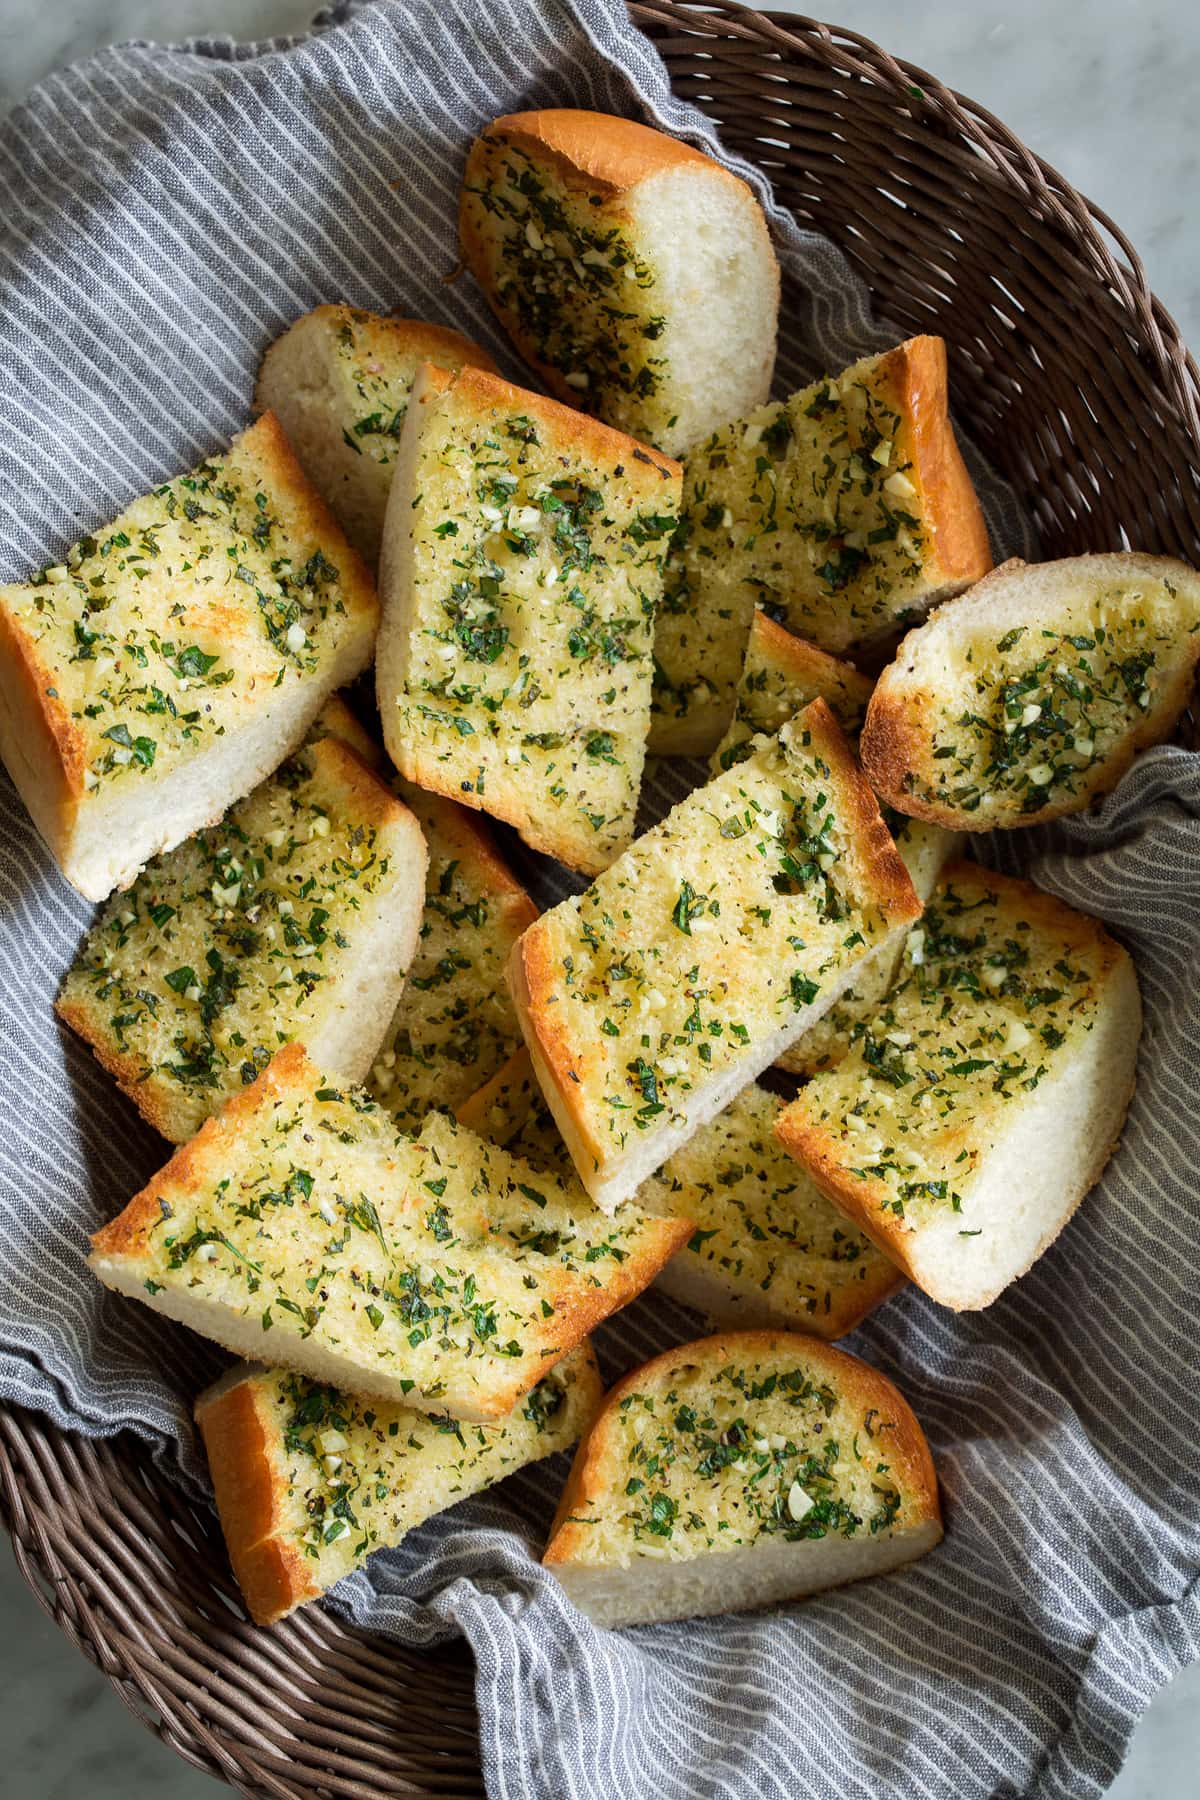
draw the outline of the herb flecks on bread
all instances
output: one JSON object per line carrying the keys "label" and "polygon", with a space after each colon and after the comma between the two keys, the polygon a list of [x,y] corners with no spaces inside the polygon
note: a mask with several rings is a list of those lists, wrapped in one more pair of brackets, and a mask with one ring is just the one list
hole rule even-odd
{"label": "herb flecks on bread", "polygon": [[420,785],[507,820],[531,845],[589,873],[607,866],[631,838],[649,715],[654,620],[667,544],[675,525],[680,491],[678,466],[582,415],[474,369],[453,376],[427,367],[415,387],[387,520],[381,573],[384,613],[378,660],[378,689],[385,741],[401,773]]}
{"label": "herb flecks on bread", "polygon": [[894,662],[880,678],[863,735],[863,761],[877,790],[903,812],[973,831],[1026,825],[1079,810],[1116,784],[1138,750],[1166,739],[1189,698],[1200,649],[1200,575],[1175,559],[1119,553],[1041,564],[1007,563],[903,641]]}
{"label": "herb flecks on bread", "polygon": [[874,683],[844,660],[829,655],[810,642],[786,630],[761,609],[755,609],[737,688],[734,718],[709,762],[713,774],[729,769],[752,753],[751,739],[760,734],[772,735],[815,698],[824,698],[849,740],[857,740]]}
{"label": "herb flecks on bread", "polygon": [[858,1023],[850,1052],[838,1066],[816,1076],[779,1118],[778,1135],[827,1195],[933,1298],[956,1309],[986,1307],[1049,1246],[1100,1174],[1118,1139],[1132,1090],[1141,1020],[1137,984],[1130,957],[1097,923],[1026,884],[964,862],[946,870],[920,922],[910,933],[895,984],[872,1018]]}
{"label": "herb flecks on bread", "polygon": [[351,541],[372,567],[377,561],[388,495],[412,385],[424,361],[454,370],[466,364],[494,370],[492,359],[481,347],[451,329],[408,319],[384,317],[343,304],[320,306],[296,321],[268,349],[261,364],[255,397],[257,409],[274,411],[313,485],[328,504]]}
{"label": "herb flecks on bread", "polygon": [[[733,766],[753,753],[758,733],[775,733],[787,719],[817,696],[826,700],[852,744],[857,742],[873,683],[846,662],[789,633],[761,611],[755,612],[739,686],[735,718],[710,762],[714,772]],[[845,1054],[856,1021],[870,1016],[890,984],[903,947],[899,938],[875,953],[858,971],[853,983],[831,1009],[777,1059],[777,1066],[802,1076],[833,1064]],[[943,864],[961,849],[961,837],[887,808],[882,813],[921,902],[927,900]]]}
{"label": "herb flecks on bread", "polygon": [[724,426],[686,457],[682,516],[658,621],[652,752],[708,753],[729,725],[755,605],[790,630],[832,654],[887,635],[983,575],[992,564],[982,513],[958,451],[947,411],[945,349],[941,340],[922,336]]}
{"label": "herb flecks on bread", "polygon": [[593,1416],[602,1394],[591,1348],[585,1344],[565,1357],[495,1427],[464,1423],[447,1416],[429,1416],[395,1403],[370,1401],[281,1369],[232,1371],[197,1401],[196,1416],[205,1444],[221,1523],[233,1567],[252,1616],[260,1624],[271,1623],[327,1590],[380,1548],[397,1546],[418,1524],[530,1463],[573,1446]]}
{"label": "herb flecks on bread", "polygon": [[173,1142],[185,1142],[229,1096],[257,1078],[283,1042],[301,1041],[329,1072],[353,1081],[364,1077],[377,1050],[415,949],[425,886],[426,851],[417,819],[341,742],[330,738],[301,751],[220,821],[148,865],[129,890],[108,900],[63,983],[56,1010],[87,1042],[152,1124]]}
{"label": "herb flecks on bread", "polygon": [[537,916],[537,908],[504,864],[483,823],[453,803],[405,784],[401,790],[422,826],[429,849],[429,869],[418,944],[403,991],[367,1081],[368,1092],[406,1129],[417,1130],[428,1109],[454,1110],[496,1072],[520,1043],[520,1031],[504,971],[513,944]]}
{"label": "herb flecks on bread", "polygon": [[[703,1314],[713,1328],[770,1327],[803,1331],[832,1340],[850,1331],[901,1283],[901,1273],[820,1191],[773,1135],[782,1100],[753,1082],[637,1189],[637,1206],[657,1216],[689,1219],[696,1227],[684,1247],[660,1270],[654,1285]],[[459,1121],[543,1168],[570,1169],[570,1158],[533,1073],[528,1053],[522,1049],[458,1111]]]}
{"label": "herb flecks on bread", "polygon": [[459,210],[463,255],[518,348],[556,397],[674,454],[699,441],[717,425],[767,399],[774,360],[780,278],[761,209],[747,185],[695,149],[641,124],[593,112],[554,109],[501,117],[475,141],[468,158]]}
{"label": "herb flecks on bread", "polygon": [[521,1024],[540,1081],[584,1184],[600,1204],[612,1209],[834,1002],[864,958],[915,917],[921,908],[875,802],[827,705],[818,700],[750,758],[691,794],[580,896],[561,902],[525,932],[509,970]]}
{"label": "herb flecks on bread", "polygon": [[306,481],[276,421],[268,413],[223,452],[132,503],[113,524],[80,541],[61,563],[42,570],[29,585],[0,587],[0,750],[36,823],[69,880],[89,898],[98,899],[131,880],[148,858],[216,819],[296,747],[329,692],[358,673],[370,657],[379,614],[368,572]]}
{"label": "herb flecks on bread", "polygon": [[406,1134],[359,1089],[331,1085],[295,1044],[282,1049],[255,1084],[236,1095],[94,1241],[90,1264],[101,1280],[235,1350],[362,1394],[478,1420],[498,1419],[597,1322],[639,1293],[690,1230],[686,1223],[648,1219],[632,1207],[617,1222],[596,1211],[579,1186],[536,1171],[439,1114],[429,1114],[418,1139]]}
{"label": "herb flecks on bread", "polygon": [[628,1376],[610,1393],[578,1452],[544,1558],[578,1606],[600,1623],[618,1625],[738,1610],[804,1594],[899,1566],[930,1550],[942,1537],[936,1480],[927,1444],[909,1407],[887,1378],[852,1357],[810,1338],[782,1332],[731,1333],[674,1349]]}

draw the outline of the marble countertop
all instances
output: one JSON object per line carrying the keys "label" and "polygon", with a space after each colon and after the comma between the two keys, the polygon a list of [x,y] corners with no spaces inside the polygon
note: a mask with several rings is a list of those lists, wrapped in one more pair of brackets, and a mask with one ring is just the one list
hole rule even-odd
{"label": "marble countertop", "polygon": [[[841,0],[824,8],[812,0],[769,0],[775,11],[819,12],[876,40],[988,107],[1120,224],[1143,258],[1152,285],[1193,345],[1200,344],[1200,230],[1192,204],[1200,166],[1200,136],[1194,127],[1194,96],[1200,85],[1200,11],[1187,0],[1079,0],[1054,9],[1041,0],[986,0],[973,6],[937,0],[900,12],[890,0]],[[188,1767],[129,1718],[107,1686],[43,1615],[18,1575],[6,1537],[0,1544],[0,1727],[6,1800],[111,1800],[215,1800],[217,1783]],[[317,0],[0,0],[0,112],[45,73],[106,43],[126,39],[230,34],[244,40],[303,30]],[[1200,1664],[1162,1692],[1140,1725],[1112,1800],[1184,1800],[1195,1792],[1200,1740]]]}

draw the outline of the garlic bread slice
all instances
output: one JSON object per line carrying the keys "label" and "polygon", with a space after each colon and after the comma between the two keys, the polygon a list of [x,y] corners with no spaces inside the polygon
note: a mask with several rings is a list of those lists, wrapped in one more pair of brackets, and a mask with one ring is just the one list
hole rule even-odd
{"label": "garlic bread slice", "polygon": [[600,1625],[619,1626],[749,1610],[894,1570],[932,1550],[943,1537],[937,1483],[930,1450],[913,1412],[891,1381],[869,1365],[810,1336],[765,1331],[727,1333],[673,1349],[628,1375],[610,1392],[578,1450],[544,1557],[574,1604]]}
{"label": "garlic bread slice", "polygon": [[948,419],[945,345],[939,337],[918,337],[725,425],[686,456],[681,518],[655,634],[656,679],[650,751],[655,754],[708,754],[729,726],[754,608],[763,605],[789,630],[833,654],[890,637],[934,604],[976,582],[991,566],[986,525]]}
{"label": "garlic bread slice", "polygon": [[94,1240],[89,1264],[102,1281],[243,1355],[278,1364],[350,1392],[483,1422],[499,1419],[602,1319],[639,1293],[691,1230],[688,1222],[651,1219],[631,1206],[618,1222],[597,1212],[578,1185],[538,1171],[438,1113],[427,1115],[419,1139],[406,1134],[359,1089],[333,1085],[294,1043],[281,1050],[255,1084],[234,1096]]}
{"label": "garlic bread slice", "polygon": [[197,1399],[195,1414],[207,1454],[221,1526],[234,1570],[251,1616],[259,1624],[270,1624],[329,1589],[378,1549],[397,1546],[417,1525],[522,1468],[573,1445],[590,1422],[603,1394],[591,1346],[585,1343],[557,1363],[500,1424],[485,1426],[421,1413],[397,1402],[368,1401],[285,1370],[238,1366]]}
{"label": "garlic bread slice", "polygon": [[956,1310],[987,1307],[1049,1247],[1096,1182],[1116,1147],[1133,1089],[1142,1014],[1131,958],[1096,921],[1022,882],[963,861],[946,869],[920,923],[909,933],[898,977],[873,1018],[859,1022],[850,1053],[834,1068],[815,1076],[780,1116],[777,1134],[829,1198],[933,1299]]}
{"label": "garlic bread slice", "polygon": [[527,843],[589,874],[607,866],[632,838],[649,718],[653,631],[667,543],[677,521],[679,466],[583,415],[472,368],[454,374],[426,365],[412,393],[387,517],[380,575],[384,612],[377,663],[377,688],[385,741],[397,769],[412,782],[511,823]]}
{"label": "garlic bread slice", "polygon": [[1080,810],[1115,786],[1138,752],[1168,738],[1191,695],[1200,648],[1200,574],[1173,558],[1114,552],[1031,566],[1012,559],[904,639],[873,693],[862,737],[863,764],[876,790],[896,809],[947,827],[979,832],[1034,824]]}
{"label": "garlic bread slice", "polygon": [[520,940],[509,963],[512,991],[535,1070],[583,1184],[599,1205],[611,1211],[834,1003],[866,957],[919,914],[921,905],[852,753],[825,702],[817,700],[751,757],[691,793],[586,890],[544,913]]}
{"label": "garlic bread slice", "polygon": [[[283,1043],[300,1042],[332,1076],[360,1081],[372,1066],[416,950],[425,892],[426,848],[418,820],[339,738],[327,737],[300,751],[215,824],[152,862],[129,889],[106,902],[67,975],[56,1004],[59,1015],[84,1039],[152,1126],[174,1143],[184,1143],[227,1099],[257,1077]],[[353,723],[329,702],[322,715],[327,725],[350,731]]]}

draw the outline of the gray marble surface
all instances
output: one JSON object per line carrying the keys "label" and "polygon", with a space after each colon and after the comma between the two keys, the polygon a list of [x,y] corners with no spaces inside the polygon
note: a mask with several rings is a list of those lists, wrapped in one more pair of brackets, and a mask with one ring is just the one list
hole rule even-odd
{"label": "gray marble surface", "polygon": [[[1155,290],[1194,345],[1200,342],[1200,226],[1193,211],[1200,156],[1194,97],[1200,84],[1200,10],[1193,0],[1079,0],[1053,7],[1044,0],[995,0],[969,6],[942,1],[901,10],[890,0],[840,0],[836,6],[771,0],[775,11],[825,11],[987,106],[1116,220],[1140,251]],[[9,1800],[133,1800],[213,1800],[216,1784],[185,1765],[129,1719],[104,1682],[45,1618],[16,1571],[7,1539],[0,1544],[0,1792]],[[0,0],[0,112],[47,71],[112,40],[230,34],[244,40],[302,30],[314,6],[307,0]],[[1200,1665],[1181,1676],[1157,1699],[1139,1728],[1112,1800],[1188,1800],[1197,1793],[1200,1755]]]}

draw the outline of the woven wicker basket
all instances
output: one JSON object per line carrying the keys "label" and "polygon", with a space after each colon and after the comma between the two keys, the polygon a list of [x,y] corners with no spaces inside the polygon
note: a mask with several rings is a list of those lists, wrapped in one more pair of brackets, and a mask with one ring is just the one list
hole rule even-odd
{"label": "woven wicker basket", "polygon": [[[1027,504],[1046,556],[1129,546],[1200,559],[1200,379],[1171,319],[1148,290],[1138,257],[1116,228],[988,113],[853,33],[788,16],[659,0],[629,10],[663,55],[677,91],[715,118],[727,146],[758,163],[797,218],[841,246],[891,321],[907,332],[939,332],[948,342],[956,404],[978,443]],[[0,1500],[21,1570],[48,1613],[107,1677],[129,1710],[188,1761],[255,1797],[481,1794],[472,1665],[465,1651],[419,1653],[380,1643],[313,1608],[265,1631],[243,1623],[215,1517],[177,1492],[132,1439],[95,1444],[61,1432],[30,1413],[0,1406]]]}

